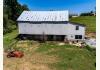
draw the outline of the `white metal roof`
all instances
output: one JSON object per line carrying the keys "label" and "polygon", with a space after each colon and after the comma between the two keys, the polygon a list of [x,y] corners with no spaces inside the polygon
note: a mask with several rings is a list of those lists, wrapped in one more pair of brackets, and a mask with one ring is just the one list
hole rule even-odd
{"label": "white metal roof", "polygon": [[18,21],[68,21],[69,19],[68,11],[23,11],[22,13],[17,20]]}

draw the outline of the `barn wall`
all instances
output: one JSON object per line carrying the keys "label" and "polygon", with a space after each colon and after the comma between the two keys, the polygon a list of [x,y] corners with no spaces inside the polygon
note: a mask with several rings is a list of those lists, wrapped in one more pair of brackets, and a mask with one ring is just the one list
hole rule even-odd
{"label": "barn wall", "polygon": [[22,34],[41,34],[45,33],[43,34],[56,35],[67,35],[68,33],[68,28],[67,24],[35,24],[23,23],[19,23],[19,33]]}
{"label": "barn wall", "polygon": [[70,24],[71,23],[65,24],[37,24],[23,23],[18,23],[19,29],[19,34],[40,34],[53,35],[66,35],[66,38],[74,40],[72,39],[75,39],[75,35],[82,35],[84,39],[85,33],[85,27],[79,26],[79,30],[74,29],[76,28],[76,25]]}
{"label": "barn wall", "polygon": [[20,23],[18,24],[19,28],[19,34],[43,34],[43,28],[40,27],[42,27],[41,24],[34,24],[24,23]]}
{"label": "barn wall", "polygon": [[[85,28],[85,27],[73,24],[70,24],[69,22],[68,27],[69,34],[76,34],[74,35],[79,34],[80,34],[84,35],[85,33],[84,34]],[[79,30],[76,30],[76,26],[79,26]]]}
{"label": "barn wall", "polygon": [[68,39],[71,39],[69,40],[73,39],[72,40],[75,39],[75,35],[82,35],[84,39],[85,35],[85,27],[81,26],[79,26],[79,30],[76,30],[76,26],[78,25],[70,24],[69,22],[68,27],[68,33],[69,31],[68,35]]}

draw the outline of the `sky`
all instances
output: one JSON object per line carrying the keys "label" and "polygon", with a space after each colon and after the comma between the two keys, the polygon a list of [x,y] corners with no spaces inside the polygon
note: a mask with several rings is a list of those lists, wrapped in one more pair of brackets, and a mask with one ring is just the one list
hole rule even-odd
{"label": "sky", "polygon": [[18,0],[19,3],[23,5],[24,4],[26,4],[30,10],[67,10],[71,12],[72,13],[74,13],[79,14],[84,12],[88,12],[92,10],[95,10],[96,4],[96,0]]}

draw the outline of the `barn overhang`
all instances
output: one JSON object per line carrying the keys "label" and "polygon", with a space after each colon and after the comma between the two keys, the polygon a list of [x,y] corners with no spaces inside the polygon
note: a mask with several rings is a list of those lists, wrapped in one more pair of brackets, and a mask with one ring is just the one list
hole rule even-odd
{"label": "barn overhang", "polygon": [[24,23],[37,24],[66,24],[70,23],[68,24],[78,25],[84,27],[85,27],[85,25],[80,23],[73,22],[67,21],[16,21],[19,23]]}

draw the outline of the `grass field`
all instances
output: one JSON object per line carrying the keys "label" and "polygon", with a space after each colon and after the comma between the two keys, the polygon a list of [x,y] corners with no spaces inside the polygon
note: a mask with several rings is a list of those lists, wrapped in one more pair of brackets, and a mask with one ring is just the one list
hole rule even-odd
{"label": "grass field", "polygon": [[16,38],[18,34],[18,31],[16,30],[14,30],[10,33],[8,33],[3,36],[3,41],[4,49],[10,48],[8,47],[11,43],[12,45],[12,42],[16,41],[15,37]]}
{"label": "grass field", "polygon": [[86,32],[90,32],[88,33],[92,32],[96,32],[96,17],[94,16],[81,16],[79,17],[71,18],[70,21],[75,22],[82,24],[85,24],[86,26]]}
{"label": "grass field", "polygon": [[95,59],[95,53],[92,53],[94,52],[88,50],[85,48],[79,48],[75,46],[67,45],[63,45],[61,46],[57,44],[59,43],[40,43],[32,41],[28,41],[29,40],[25,41],[18,41],[18,44],[17,42],[16,47],[20,48],[20,50],[24,52],[25,56],[22,58],[8,58],[6,57],[6,53],[4,53],[4,70],[96,70],[95,65],[96,60]]}

